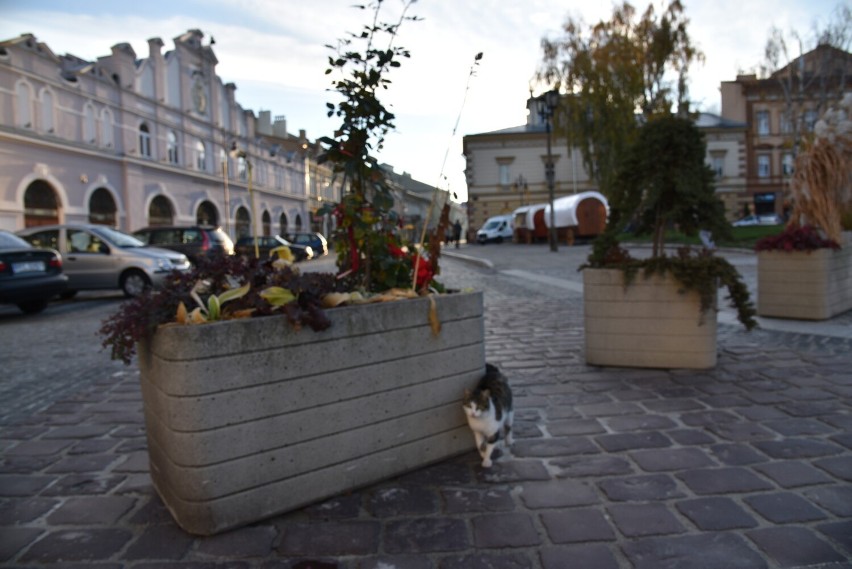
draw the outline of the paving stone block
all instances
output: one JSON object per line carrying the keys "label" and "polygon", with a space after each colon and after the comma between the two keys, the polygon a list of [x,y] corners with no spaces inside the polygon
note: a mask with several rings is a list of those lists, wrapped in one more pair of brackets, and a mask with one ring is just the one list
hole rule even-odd
{"label": "paving stone block", "polygon": [[[258,526],[241,528],[218,535],[199,540],[197,551],[202,554],[220,558],[225,557],[229,558],[266,557],[273,551],[273,544],[278,536],[274,527],[269,525],[260,525]],[[346,539],[345,533],[341,538]]]}
{"label": "paving stone block", "polygon": [[852,482],[852,456],[843,456],[839,457],[822,459],[813,462],[815,465],[824,470],[836,478]]}
{"label": "paving stone block", "polygon": [[140,536],[128,546],[123,555],[127,560],[178,560],[182,559],[194,542],[193,537],[182,530],[174,524],[157,524],[145,528]]}
{"label": "paving stone block", "polygon": [[812,530],[802,527],[774,527],[772,528],[758,529],[747,531],[746,535],[765,553],[783,567],[811,566],[822,563],[842,562],[848,559],[828,543],[819,537]]}
{"label": "paving stone block", "polygon": [[540,553],[541,564],[543,569],[575,569],[579,568],[600,569],[619,569],[620,565],[608,546],[599,544],[591,544],[589,545],[566,546],[556,547],[551,546],[542,549]]}
{"label": "paving stone block", "polygon": [[834,444],[819,440],[807,439],[787,438],[782,440],[766,441],[757,441],[753,443],[758,449],[773,458],[780,459],[814,458],[819,457],[837,455],[844,451],[842,448]]}
{"label": "paving stone block", "polygon": [[11,560],[19,551],[37,539],[39,535],[43,533],[43,530],[39,528],[21,527],[3,527],[0,531],[0,536],[3,536],[0,540],[0,562]]}
{"label": "paving stone block", "polygon": [[740,466],[753,464],[767,462],[768,458],[764,455],[755,451],[754,449],[747,445],[741,444],[721,444],[711,446],[710,449],[713,455],[720,463],[730,466]]}
{"label": "paving stone block", "polygon": [[547,424],[547,429],[550,434],[555,437],[575,435],[585,435],[605,433],[605,429],[598,420],[589,418],[590,419],[572,419],[560,421],[552,421]]}
{"label": "paving stone block", "polygon": [[669,510],[664,504],[655,503],[653,504],[620,504],[609,506],[607,509],[610,514],[617,529],[624,535],[631,538],[671,534],[684,533],[686,529]]}
{"label": "paving stone block", "polygon": [[545,512],[541,514],[541,519],[552,542],[557,544],[570,543],[580,543],[600,541],[611,541],[616,539],[614,531],[602,513],[596,509],[586,508],[578,508],[555,512]]}
{"label": "paving stone block", "polygon": [[576,478],[615,475],[632,473],[633,469],[630,464],[626,459],[614,456],[583,456],[581,457],[572,457],[561,459],[551,460],[551,465],[559,470],[559,478]]}
{"label": "paving stone block", "polygon": [[511,450],[512,454],[518,457],[543,458],[547,457],[566,456],[581,454],[592,454],[599,453],[600,449],[591,440],[586,437],[577,436],[568,438],[555,438],[540,440],[528,440],[518,441],[516,440]]}
{"label": "paving stone block", "polygon": [[643,501],[664,500],[682,497],[683,493],[678,489],[676,481],[670,476],[663,474],[655,474],[615,478],[611,478],[597,483],[610,500],[617,501]]}
{"label": "paving stone block", "polygon": [[658,413],[666,413],[682,411],[692,411],[705,409],[704,405],[695,399],[664,399],[662,400],[643,401],[642,405],[650,411]]}
{"label": "paving stone block", "polygon": [[808,501],[798,495],[787,492],[781,493],[771,493],[745,497],[743,501],[759,514],[771,522],[780,524],[795,523],[801,523],[826,519],[826,514]]}
{"label": "paving stone block", "polygon": [[89,495],[104,495],[110,492],[124,481],[126,477],[122,475],[113,475],[96,472],[88,474],[74,474],[63,476],[54,484],[50,487],[44,490],[43,495],[48,496]]}
{"label": "paving stone block", "polygon": [[335,520],[353,518],[357,517],[361,511],[363,497],[360,493],[356,492],[336,497],[307,507],[303,510],[312,518],[326,520],[333,519]]}
{"label": "paving stone block", "polygon": [[665,432],[672,440],[681,445],[704,445],[713,443],[718,440],[706,432],[700,429],[679,429]]}
{"label": "paving stone block", "polygon": [[720,423],[708,426],[709,430],[720,437],[731,441],[740,442],[768,439],[772,439],[776,436],[773,432],[757,424],[749,422],[734,422],[732,423]]}
{"label": "paving stone block", "polygon": [[[359,559],[353,567],[356,569],[386,569],[390,567],[397,569],[437,569],[431,560],[422,556],[401,556],[383,556],[375,558],[371,558]],[[325,569],[318,565],[315,567],[305,567],[302,569]],[[340,569],[336,563],[327,569]]]}
{"label": "paving stone block", "polygon": [[[503,552],[498,554],[475,554],[459,556],[449,556],[441,559],[439,569],[531,569],[535,566],[529,557],[525,553],[507,552]],[[390,566],[396,569],[405,569],[394,564],[382,566],[376,569],[385,569]]]}
{"label": "paving stone block", "polygon": [[541,462],[535,461],[502,461],[498,460],[488,469],[480,468],[477,473],[477,478],[482,481],[490,483],[498,483],[515,482],[539,480],[546,480],[550,479],[550,475],[545,467]]}
{"label": "paving stone block", "polygon": [[525,513],[506,513],[502,514],[492,514],[475,517],[472,521],[473,527],[474,545],[479,548],[531,547],[539,545],[541,540],[530,516]]}
{"label": "paving stone block", "polygon": [[772,489],[772,485],[745,468],[729,467],[731,468],[699,469],[682,472],[676,475],[694,492],[699,495],[714,494],[741,493]]}
{"label": "paving stone block", "polygon": [[495,487],[483,489],[457,489],[446,488],[442,490],[447,513],[454,514],[511,511],[515,509],[515,503],[508,489]]}
{"label": "paving stone block", "polygon": [[[463,520],[452,518],[420,518],[388,522],[384,527],[384,543],[385,551],[392,554],[405,553],[451,552],[467,549],[470,545],[467,526]],[[323,532],[327,531],[324,527]]]}
{"label": "paving stone block", "polygon": [[669,448],[665,449],[654,449],[633,451],[628,454],[643,470],[650,472],[670,471],[692,469],[708,466],[715,466],[716,464],[703,450],[694,448]]}
{"label": "paving stone block", "polygon": [[764,422],[763,424],[784,436],[798,436],[819,435],[833,433],[837,430],[822,422],[812,418],[789,418],[785,419]]}
{"label": "paving stone block", "polygon": [[657,432],[642,432],[638,433],[626,433],[596,436],[595,441],[602,447],[609,452],[619,452],[627,450],[646,448],[662,448],[672,446],[672,441],[662,434]]}
{"label": "paving stone block", "polygon": [[65,502],[51,513],[47,518],[47,522],[52,525],[74,524],[83,526],[88,525],[113,525],[135,506],[136,500],[130,497],[116,496],[87,496],[68,498]]}
{"label": "paving stone block", "polygon": [[23,441],[5,451],[4,456],[40,456],[45,455],[52,456],[71,446],[74,442],[67,440],[59,439],[57,440],[35,440]]}
{"label": "paving stone block", "polygon": [[368,498],[368,510],[377,518],[407,515],[422,515],[438,512],[438,498],[435,490],[412,486],[378,487]]}
{"label": "paving stone block", "polygon": [[731,412],[715,410],[710,410],[681,414],[680,419],[685,425],[697,427],[709,427],[721,423],[729,423],[739,421],[738,417]]}
{"label": "paving stone block", "polygon": [[821,471],[815,468],[805,461],[778,461],[757,465],[753,468],[760,472],[773,480],[779,485],[785,488],[792,488],[811,485],[822,484],[831,481],[831,478]]}
{"label": "paving stone block", "polygon": [[852,486],[844,484],[843,485],[808,489],[804,491],[804,495],[824,509],[829,511],[838,516],[843,517],[852,517]]}
{"label": "paving stone block", "polygon": [[534,509],[571,507],[596,504],[600,501],[596,491],[589,483],[577,481],[561,479],[543,482],[530,482],[522,485],[520,497],[526,507]]}
{"label": "paving stone block", "polygon": [[112,454],[104,454],[90,455],[84,454],[80,455],[68,456],[58,461],[45,471],[49,473],[95,473],[110,470],[110,466],[123,460],[121,456]]}
{"label": "paving stone block", "polygon": [[0,526],[12,526],[32,522],[43,515],[55,508],[60,502],[56,499],[35,497],[29,498],[16,498],[0,500]]}
{"label": "paving stone block", "polygon": [[75,528],[77,529],[55,531],[48,534],[31,546],[20,558],[21,563],[49,563],[106,560],[110,558],[124,547],[132,538],[132,533],[123,529],[93,529]]}
{"label": "paving stone block", "polygon": [[652,538],[625,544],[623,550],[635,569],[766,569],[767,565],[761,556],[755,551],[738,535],[727,533],[710,533],[708,534]]}
{"label": "paving stone block", "polygon": [[279,554],[287,556],[321,556],[354,555],[373,555],[377,553],[380,533],[380,523],[371,521],[337,521],[339,522],[282,524],[279,528],[281,537],[276,549]]}
{"label": "paving stone block", "polygon": [[666,430],[675,427],[676,423],[667,417],[659,415],[640,415],[638,416],[632,416],[612,417],[604,420],[605,424],[614,432],[628,432],[654,430]]}
{"label": "paving stone block", "polygon": [[51,484],[55,482],[57,478],[56,476],[25,475],[14,474],[0,474],[0,496],[11,497],[27,497],[36,495]]}
{"label": "paving stone block", "polygon": [[687,517],[700,529],[706,531],[723,531],[744,528],[756,527],[759,523],[734,501],[726,497],[712,497],[679,501],[675,505],[680,512]]}

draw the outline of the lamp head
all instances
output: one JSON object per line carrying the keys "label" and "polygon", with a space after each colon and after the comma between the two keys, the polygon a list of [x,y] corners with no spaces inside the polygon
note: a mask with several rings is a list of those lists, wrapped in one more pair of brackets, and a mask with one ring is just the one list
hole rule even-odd
{"label": "lamp head", "polygon": [[551,113],[557,108],[559,101],[560,96],[557,90],[553,89],[545,93],[545,102],[547,106]]}

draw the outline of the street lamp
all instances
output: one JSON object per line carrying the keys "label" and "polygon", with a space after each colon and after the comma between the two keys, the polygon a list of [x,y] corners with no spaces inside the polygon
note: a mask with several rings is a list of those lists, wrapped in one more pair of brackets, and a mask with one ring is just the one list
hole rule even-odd
{"label": "street lamp", "polygon": [[252,184],[252,164],[245,151],[238,149],[235,142],[232,146],[230,153],[230,157],[237,159],[241,158],[245,161],[247,169],[248,186],[247,186],[250,199],[251,215],[251,232],[254,242],[255,256],[259,259],[259,248],[256,227],[257,220],[254,195]]}
{"label": "street lamp", "polygon": [[551,143],[552,119],[559,102],[559,94],[557,90],[551,90],[539,97],[539,113],[541,118],[545,121],[547,138],[547,155],[545,168],[548,191],[550,211],[549,238],[550,250],[554,252],[558,251],[555,222],[554,195],[554,168]]}
{"label": "street lamp", "polygon": [[515,182],[515,187],[519,194],[520,203],[521,207],[525,205],[525,197],[528,190],[527,182],[523,175],[519,174]]}

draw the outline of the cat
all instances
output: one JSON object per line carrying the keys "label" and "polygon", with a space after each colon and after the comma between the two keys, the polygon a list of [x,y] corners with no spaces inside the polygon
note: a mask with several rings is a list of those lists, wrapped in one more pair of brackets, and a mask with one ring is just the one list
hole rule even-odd
{"label": "cat", "polygon": [[486,363],[486,372],[473,391],[466,389],[464,393],[463,408],[466,414],[468,423],[475,437],[476,445],[482,459],[482,468],[490,468],[492,464],[491,455],[502,434],[505,438],[505,447],[507,451],[512,442],[512,426],[513,420],[512,393],[506,377],[500,371],[496,366]]}

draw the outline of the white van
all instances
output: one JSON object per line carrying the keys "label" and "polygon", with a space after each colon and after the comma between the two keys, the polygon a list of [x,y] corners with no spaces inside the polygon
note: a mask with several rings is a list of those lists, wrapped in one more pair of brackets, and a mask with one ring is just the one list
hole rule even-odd
{"label": "white van", "polygon": [[482,227],[477,233],[477,243],[484,244],[491,241],[502,243],[504,239],[512,240],[513,234],[513,215],[502,215],[488,218]]}

